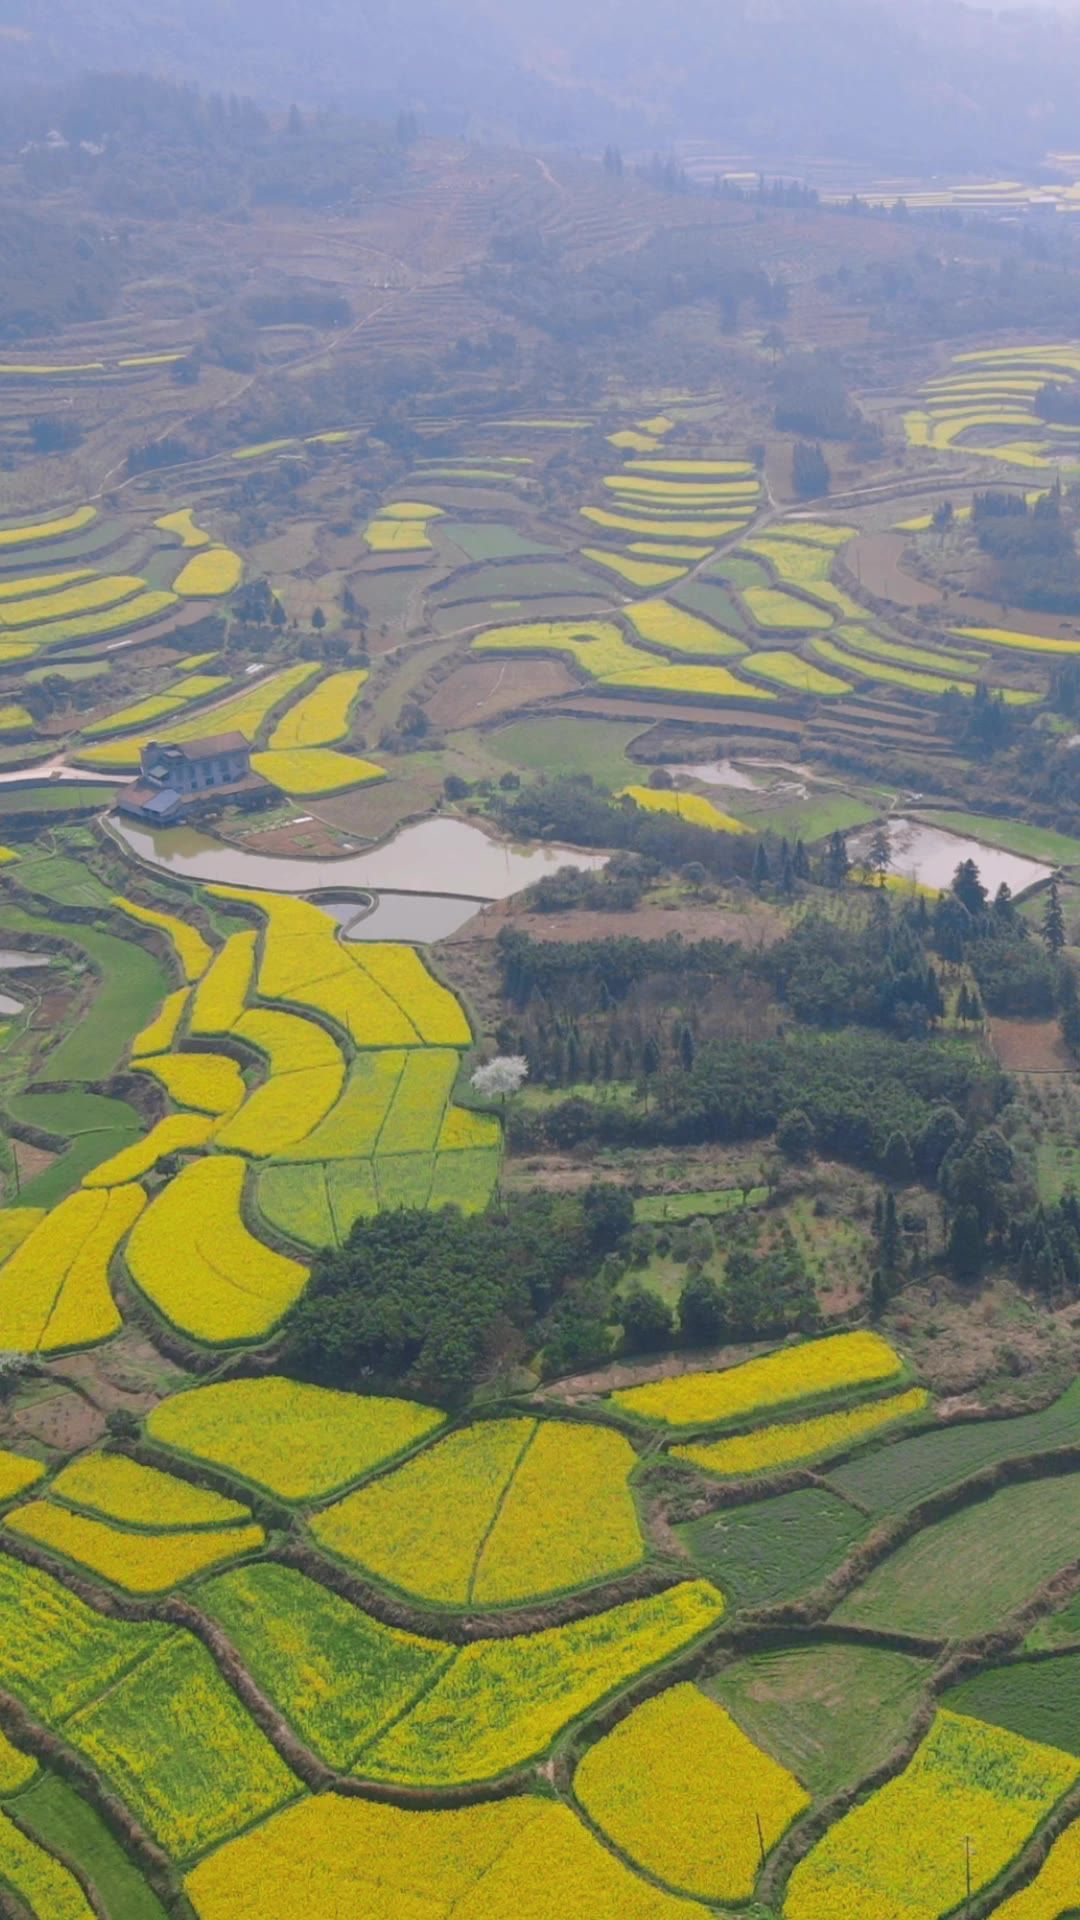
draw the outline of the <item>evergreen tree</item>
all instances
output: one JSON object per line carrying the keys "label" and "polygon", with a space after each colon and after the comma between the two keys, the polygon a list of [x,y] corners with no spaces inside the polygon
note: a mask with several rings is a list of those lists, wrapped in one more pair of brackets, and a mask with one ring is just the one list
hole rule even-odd
{"label": "evergreen tree", "polygon": [[679,1324],[684,1339],[691,1345],[707,1345],[719,1341],[723,1336],[725,1328],[725,1316],[723,1295],[715,1279],[703,1270],[698,1270],[688,1275],[679,1296]]}
{"label": "evergreen tree", "polygon": [[891,855],[889,835],[885,828],[879,828],[874,834],[863,864],[867,874],[874,879],[879,886],[883,887]]}
{"label": "evergreen tree", "polygon": [[800,881],[805,882],[810,881],[811,871],[809,859],[804,843],[800,837],[796,839],[793,860],[793,867],[795,875]]}
{"label": "evergreen tree", "polygon": [[771,875],[771,869],[768,854],[763,840],[759,840],[755,852],[752,871],[752,883],[756,889],[769,883]]}
{"label": "evergreen tree", "polygon": [[686,1072],[690,1072],[693,1068],[695,1057],[695,1045],[693,1033],[689,1025],[684,1024],[679,1041],[679,1049],[682,1066]]}
{"label": "evergreen tree", "polygon": [[842,888],[847,878],[851,863],[847,850],[846,837],[842,831],[836,829],[830,837],[825,855],[823,877],[826,885],[836,889]]}
{"label": "evergreen tree", "polygon": [[655,1038],[650,1035],[645,1041],[642,1054],[642,1072],[646,1080],[651,1079],[659,1070],[661,1062],[660,1048]]}
{"label": "evergreen tree", "polygon": [[780,888],[784,895],[789,897],[794,894],[796,882],[795,870],[790,849],[785,838],[782,847],[781,859]]}
{"label": "evergreen tree", "polygon": [[981,882],[978,865],[972,858],[958,864],[952,883],[952,893],[973,917],[978,918],[985,910],[988,892]]}
{"label": "evergreen tree", "polygon": [[1042,922],[1042,934],[1048,949],[1056,956],[1066,944],[1066,932],[1058,882],[1056,876],[1050,882],[1047,903]]}
{"label": "evergreen tree", "polygon": [[985,1249],[977,1209],[973,1206],[962,1206],[954,1217],[951,1225],[948,1244],[948,1260],[957,1278],[963,1280],[972,1280],[977,1276],[982,1264]]}

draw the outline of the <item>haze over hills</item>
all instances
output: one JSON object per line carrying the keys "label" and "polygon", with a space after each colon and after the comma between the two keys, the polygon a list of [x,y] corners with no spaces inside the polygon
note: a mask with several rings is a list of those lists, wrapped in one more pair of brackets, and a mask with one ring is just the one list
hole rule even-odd
{"label": "haze over hills", "polygon": [[764,155],[805,153],[919,170],[1031,165],[1056,146],[1073,146],[1080,103],[1080,22],[1072,5],[1056,10],[1032,5],[993,12],[960,5],[888,4],[876,0],[734,0],[723,8],[677,0],[660,14],[636,0],[617,7],[599,0],[583,8],[558,0],[541,10],[507,10],[484,0],[453,8],[444,0],[417,0],[406,37],[384,7],[325,0],[301,11],[281,0],[191,0],[184,6],[125,0],[7,0],[5,77],[16,86],[51,82],[84,68],[154,71],[205,85],[211,73],[223,88],[277,101],[358,106],[381,113],[415,107],[432,130],[588,145],[618,139],[631,149],[698,135]]}

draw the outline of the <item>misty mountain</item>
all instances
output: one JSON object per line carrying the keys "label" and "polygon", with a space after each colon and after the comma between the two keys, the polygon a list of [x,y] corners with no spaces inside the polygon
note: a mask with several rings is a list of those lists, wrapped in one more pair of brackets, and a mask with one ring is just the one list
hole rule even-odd
{"label": "misty mountain", "polygon": [[496,0],[411,0],[406,29],[399,10],[365,0],[313,0],[301,9],[290,0],[0,0],[3,82],[22,88],[55,81],[83,68],[154,72],[278,104],[339,105],[384,115],[415,108],[430,131],[598,146],[611,139],[642,150],[691,135],[766,159],[808,155],[915,172],[1033,166],[1049,148],[1075,148],[1080,111],[1080,12],[1028,6],[993,12],[941,0],[672,0],[660,10],[653,0],[545,0],[544,7],[510,9]]}

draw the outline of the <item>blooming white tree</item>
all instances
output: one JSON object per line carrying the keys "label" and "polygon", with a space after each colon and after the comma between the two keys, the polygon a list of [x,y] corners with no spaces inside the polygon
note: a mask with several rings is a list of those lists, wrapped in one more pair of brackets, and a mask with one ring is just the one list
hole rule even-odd
{"label": "blooming white tree", "polygon": [[520,1055],[499,1056],[477,1068],[471,1077],[471,1087],[483,1098],[501,1097],[504,1101],[507,1096],[518,1092],[528,1076],[528,1063],[525,1057]]}

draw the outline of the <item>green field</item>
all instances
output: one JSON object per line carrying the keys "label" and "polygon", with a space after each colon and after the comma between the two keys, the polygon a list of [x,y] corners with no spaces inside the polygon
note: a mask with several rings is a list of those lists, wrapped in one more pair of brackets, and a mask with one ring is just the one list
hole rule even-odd
{"label": "green field", "polygon": [[15,1120],[72,1142],[51,1165],[21,1188],[19,1203],[30,1206],[52,1206],[78,1185],[91,1170],[138,1139],[145,1130],[139,1114],[124,1102],[73,1088],[70,1092],[17,1094],[8,1101],[8,1111]]}
{"label": "green field", "polygon": [[1018,821],[946,810],[920,811],[917,817],[939,827],[975,838],[1022,856],[1027,856],[1051,865],[1070,866],[1080,865],[1080,840],[1042,827]]}
{"label": "green field", "polygon": [[731,797],[731,810],[758,832],[768,831],[792,841],[800,838],[808,845],[821,841],[835,831],[846,832],[876,819],[881,811],[879,807],[838,790],[834,792],[817,792],[805,801],[780,806],[774,809],[749,811],[742,803],[744,797],[738,793]]}
{"label": "green field", "polygon": [[721,627],[745,637],[749,631],[746,616],[735,596],[720,585],[700,580],[695,580],[673,590],[668,597],[683,608],[706,617]]}
{"label": "green field", "polygon": [[30,788],[0,787],[0,817],[16,817],[21,814],[56,813],[102,809],[111,804],[115,796],[115,786],[67,781],[47,786]]}
{"label": "green field", "polygon": [[173,983],[154,955],[136,943],[76,923],[54,922],[5,905],[0,911],[0,933],[16,936],[29,933],[60,938],[83,951],[97,976],[92,1013],[76,1025],[45,1058],[39,1077],[51,1081],[86,1081],[107,1079],[118,1067],[130,1041],[155,1014]]}
{"label": "green field", "polygon": [[1080,1652],[1041,1661],[1018,1662],[982,1672],[945,1695],[940,1703],[948,1709],[1004,1727],[1025,1737],[1080,1756]]}
{"label": "green field", "polygon": [[704,1684],[704,1690],[729,1711],[746,1733],[800,1779],[817,1800],[854,1787],[908,1737],[927,1674],[923,1661],[874,1648],[821,1645],[758,1653],[735,1660]]}
{"label": "green field", "polygon": [[1058,1203],[1069,1188],[1080,1190],[1080,1147],[1060,1141],[1041,1141],[1035,1148],[1036,1175],[1040,1200],[1045,1206]]}
{"label": "green field", "polygon": [[44,1773],[14,1803],[13,1811],[32,1836],[77,1867],[98,1894],[110,1920],[165,1920],[165,1911],[98,1813],[64,1780],[55,1774]]}
{"label": "green field", "polygon": [[843,1622],[948,1638],[963,1637],[989,1631],[1026,1600],[1050,1576],[1080,1557],[1080,1501],[1076,1477],[1065,1475],[1051,1479],[1010,1486],[920,1532],[873,1571],[863,1586],[844,1600],[834,1617]]}
{"label": "green field", "polygon": [[1064,1606],[1039,1622],[1032,1630],[1025,1642],[1025,1648],[1032,1651],[1051,1648],[1080,1647],[1080,1595],[1076,1595]]}
{"label": "green field", "polygon": [[514,528],[498,523],[467,523],[445,522],[437,530],[451,539],[474,562],[551,554],[556,549],[524,538]]}
{"label": "green field", "polygon": [[830,1479],[844,1493],[868,1507],[875,1515],[906,1509],[939,1492],[960,1484],[978,1471],[1001,1460],[1073,1444],[1080,1440],[1080,1382],[1074,1382],[1054,1404],[1036,1414],[957,1425],[943,1431],[927,1433],[868,1454],[836,1470]]}
{"label": "green field", "polygon": [[517,721],[488,737],[492,751],[508,765],[557,777],[587,774],[599,785],[614,791],[641,778],[642,767],[628,757],[629,746],[644,730],[638,723],[566,717]]}
{"label": "green field", "polygon": [[841,1562],[867,1527],[858,1511],[825,1490],[809,1489],[711,1514],[677,1528],[680,1539],[701,1572],[718,1582],[734,1607],[758,1607],[793,1598],[818,1586]]}
{"label": "green field", "polygon": [[83,863],[66,855],[43,851],[37,852],[28,850],[20,860],[18,879],[19,885],[58,905],[107,909],[113,892]]}

